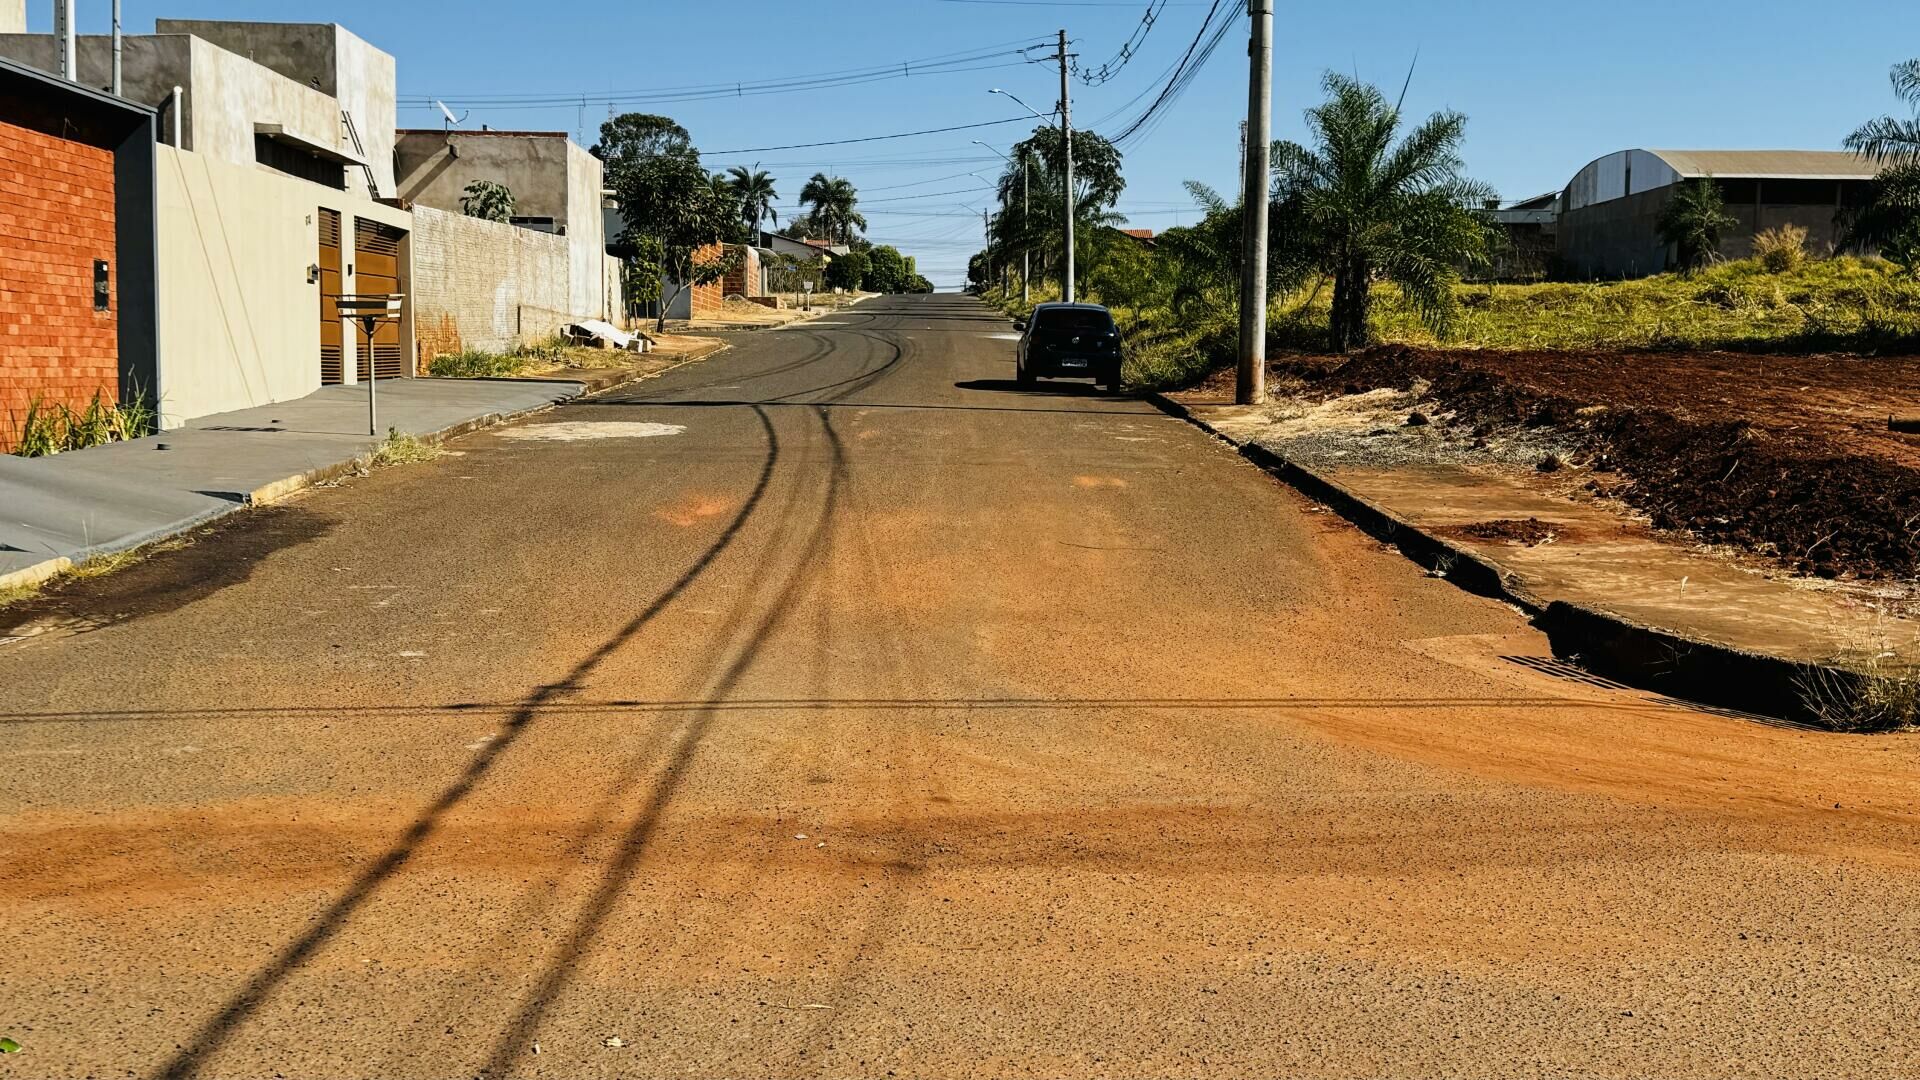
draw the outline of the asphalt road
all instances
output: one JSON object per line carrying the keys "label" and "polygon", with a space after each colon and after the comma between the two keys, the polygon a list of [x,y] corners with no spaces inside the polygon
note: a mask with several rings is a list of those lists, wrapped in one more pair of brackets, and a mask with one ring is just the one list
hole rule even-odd
{"label": "asphalt road", "polygon": [[1911,738],[1822,735],[1701,712],[1539,671],[1546,644],[1515,612],[1432,579],[1149,404],[1072,383],[1017,389],[1006,324],[965,298],[884,299],[799,328],[738,336],[735,348],[624,392],[457,441],[453,457],[386,470],[264,510],[123,572],[1,614],[0,783],[0,1028],[26,1049],[0,1059],[2,1077],[924,1076],[1893,1077],[1920,1074],[1919,749]]}

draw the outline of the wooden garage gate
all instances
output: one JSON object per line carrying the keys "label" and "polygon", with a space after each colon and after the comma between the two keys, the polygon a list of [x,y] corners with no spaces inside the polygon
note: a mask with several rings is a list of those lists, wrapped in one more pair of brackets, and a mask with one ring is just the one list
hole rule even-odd
{"label": "wooden garage gate", "polygon": [[[405,235],[405,230],[363,219],[355,219],[355,292],[362,294],[401,293],[399,265],[400,244]],[[408,376],[400,320],[390,319],[379,322],[371,350],[375,377],[384,379]],[[363,336],[360,343],[357,377],[361,380],[368,379],[368,358]]]}

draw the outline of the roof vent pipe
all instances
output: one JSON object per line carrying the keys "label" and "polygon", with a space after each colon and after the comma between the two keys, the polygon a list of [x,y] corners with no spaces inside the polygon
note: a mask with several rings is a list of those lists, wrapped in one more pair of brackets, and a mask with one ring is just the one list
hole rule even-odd
{"label": "roof vent pipe", "polygon": [[171,100],[172,144],[175,149],[181,149],[183,124],[182,120],[183,106],[183,88],[177,84],[172,91]]}

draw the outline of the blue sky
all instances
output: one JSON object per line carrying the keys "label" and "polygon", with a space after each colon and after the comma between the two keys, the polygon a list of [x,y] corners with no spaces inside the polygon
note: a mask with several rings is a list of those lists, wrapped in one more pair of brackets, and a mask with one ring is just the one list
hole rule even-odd
{"label": "blue sky", "polygon": [[[790,150],[756,149],[1008,119],[1021,110],[986,91],[1000,85],[1046,113],[1058,96],[1057,74],[1047,65],[1021,63],[1011,49],[1065,28],[1084,63],[1097,67],[1136,31],[1149,0],[878,0],[812,5],[736,0],[577,0],[536,4],[473,0],[458,5],[401,0],[122,0],[127,31],[149,32],[154,16],[338,22],[397,56],[401,97],[442,96],[473,126],[595,132],[613,94],[864,69],[962,53],[1001,52],[978,68],[790,93],[620,106],[670,114],[690,129],[712,168],[755,163],[777,176],[785,207],[814,170],[846,175],[863,191],[872,237],[914,255],[937,284],[956,285],[979,242],[983,183],[966,173],[993,176],[999,160],[969,141],[977,137],[1002,147],[1025,134],[1028,123],[846,146]],[[1320,73],[1330,67],[1397,89],[1418,53],[1406,110],[1415,115],[1450,107],[1468,114],[1468,170],[1512,199],[1559,188],[1587,160],[1620,148],[1833,148],[1857,122],[1895,107],[1885,76],[1890,64],[1920,54],[1920,9],[1910,0],[1741,0],[1615,0],[1611,3],[1403,0],[1324,4],[1278,0],[1274,102],[1277,137],[1301,136],[1300,111],[1317,100]],[[1233,188],[1246,77],[1243,18],[1206,70],[1124,162],[1129,187],[1119,207],[1135,225],[1158,229],[1195,220],[1182,180]],[[1073,85],[1075,125],[1097,124],[1147,87],[1191,42],[1208,2],[1170,0],[1133,61],[1103,86]],[[524,109],[461,102],[482,95],[585,95],[588,104]],[[78,0],[81,32],[105,32],[108,0]],[[437,110],[403,108],[402,126],[439,126]],[[50,3],[29,0],[30,28],[48,29]]]}

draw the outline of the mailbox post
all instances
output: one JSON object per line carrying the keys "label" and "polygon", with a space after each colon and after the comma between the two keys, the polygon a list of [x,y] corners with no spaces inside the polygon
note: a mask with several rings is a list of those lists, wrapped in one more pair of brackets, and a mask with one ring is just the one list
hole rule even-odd
{"label": "mailbox post", "polygon": [[377,376],[373,353],[373,339],[382,321],[396,320],[400,317],[402,298],[401,294],[342,294],[334,298],[339,313],[357,320],[366,335],[366,369],[368,377],[369,434],[378,437],[376,388]]}

